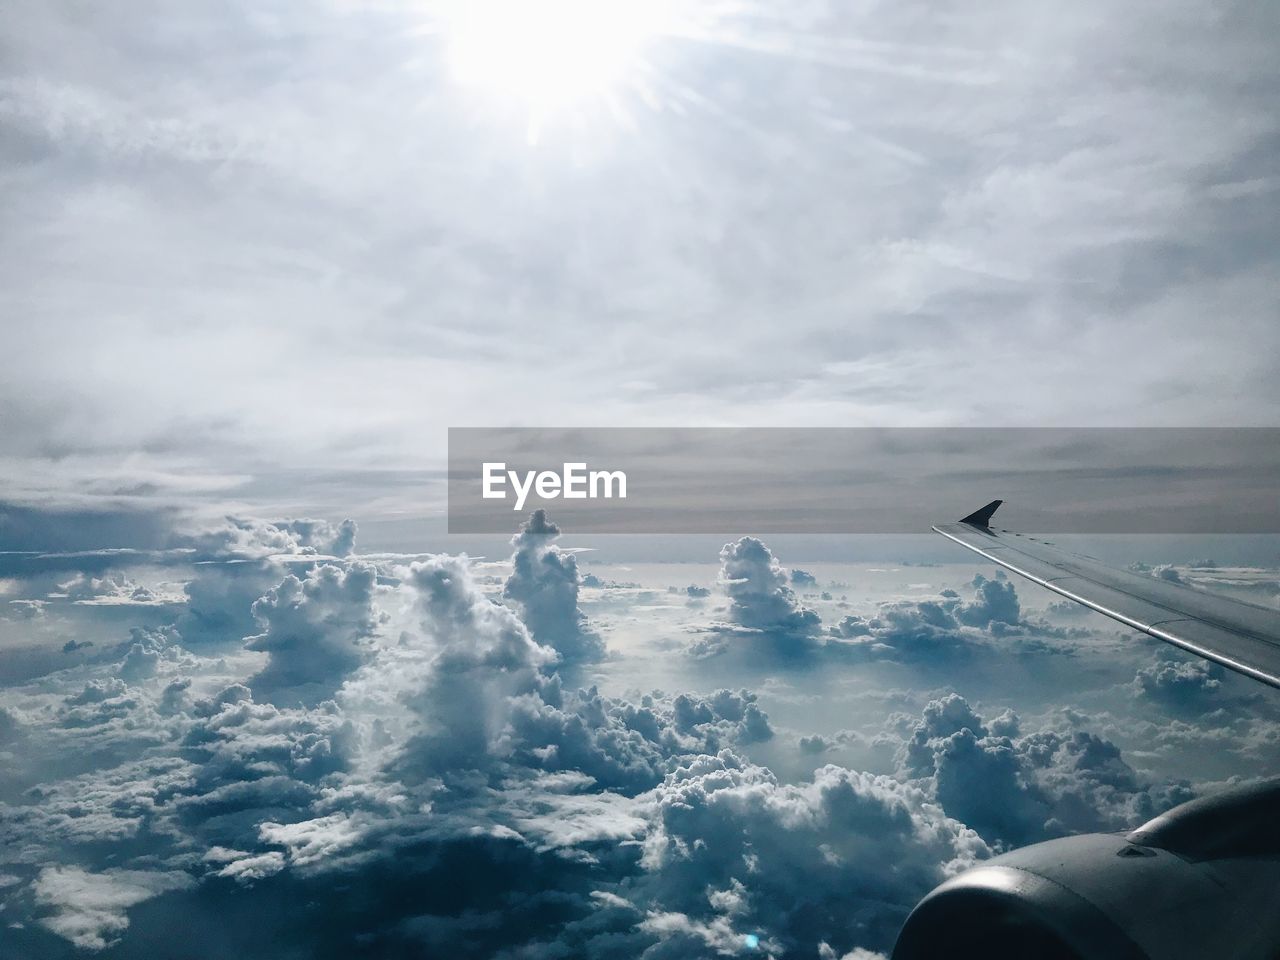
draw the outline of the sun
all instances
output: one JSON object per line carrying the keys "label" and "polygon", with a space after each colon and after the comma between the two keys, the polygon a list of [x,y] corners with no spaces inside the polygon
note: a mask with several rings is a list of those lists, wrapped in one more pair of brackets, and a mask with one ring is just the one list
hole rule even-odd
{"label": "sun", "polygon": [[609,96],[641,63],[645,47],[663,31],[668,9],[667,0],[456,0],[446,15],[447,56],[452,74],[462,84],[527,101],[532,113],[544,114],[591,99]]}

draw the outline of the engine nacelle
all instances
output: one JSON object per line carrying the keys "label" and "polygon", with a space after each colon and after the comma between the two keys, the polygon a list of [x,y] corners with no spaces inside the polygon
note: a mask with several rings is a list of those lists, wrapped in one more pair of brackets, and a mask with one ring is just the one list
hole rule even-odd
{"label": "engine nacelle", "polygon": [[1207,960],[1277,960],[1280,956],[1280,780],[1230,790],[1184,804],[1126,835],[1092,834],[1049,841],[1001,855],[942,884],[914,909],[899,936],[892,960],[929,960],[972,956],[992,960]]}

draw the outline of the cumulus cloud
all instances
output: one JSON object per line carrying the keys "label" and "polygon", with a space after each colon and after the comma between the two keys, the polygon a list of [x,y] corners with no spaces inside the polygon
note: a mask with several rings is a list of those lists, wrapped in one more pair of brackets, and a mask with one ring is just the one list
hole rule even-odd
{"label": "cumulus cloud", "polygon": [[[650,827],[655,800],[647,793],[689,759],[772,738],[769,720],[750,691],[607,698],[595,689],[564,690],[555,670],[558,654],[537,642],[511,608],[486,598],[463,558],[435,557],[405,567],[399,588],[418,624],[353,670],[358,682],[334,702],[288,707],[258,701],[255,678],[194,695],[190,678],[138,690],[118,678],[97,678],[66,693],[63,711],[122,709],[135,722],[149,703],[183,731],[173,757],[154,756],[43,788],[37,805],[1,812],[6,826],[57,844],[137,844],[139,849],[197,851],[185,861],[209,883],[224,880],[272,903],[280,884],[296,884],[315,874],[342,873],[358,883],[402,886],[441,858],[466,857],[469,876],[505,898],[526,884],[509,873],[514,850],[550,891],[577,885],[577,894],[559,893],[584,945],[629,938],[642,948],[668,942],[661,924],[571,875],[588,861],[619,878],[637,874],[641,839]],[[412,918],[387,916],[382,942],[416,941],[447,948],[467,925],[459,915],[436,914]],[[537,903],[526,891],[471,931],[497,945],[514,945],[546,926],[522,926],[515,918]],[[138,634],[129,653],[159,651],[170,638]],[[118,919],[98,922],[104,944],[125,932]],[[744,895],[730,886],[713,899],[721,912]],[[367,909],[349,916],[352,924],[378,923]],[[404,708],[412,721],[397,733],[397,712]],[[392,691],[389,700],[368,699],[372,689]],[[310,896],[326,897],[325,879]]]}
{"label": "cumulus cloud", "polygon": [[1134,572],[1146,574],[1154,578],[1180,584],[1185,582],[1181,573],[1177,567],[1171,564],[1150,564],[1140,561],[1129,564],[1128,569]]}
{"label": "cumulus cloud", "polygon": [[1045,623],[1028,621],[1024,616],[1014,584],[1002,576],[988,578],[978,573],[971,582],[972,596],[967,600],[954,590],[943,589],[936,599],[883,602],[873,616],[848,615],[827,630],[835,649],[861,656],[915,662],[970,656],[994,637],[1041,646],[1046,639],[1070,637],[1071,633]]}
{"label": "cumulus cloud", "polygon": [[1225,671],[1219,665],[1198,659],[1167,659],[1167,655],[1158,656],[1153,663],[1138,670],[1131,685],[1134,695],[1143,700],[1154,703],[1175,714],[1194,715],[1216,710],[1240,702],[1241,698],[1233,692],[1234,688],[1228,685]]}
{"label": "cumulus cloud", "polygon": [[760,742],[774,737],[767,716],[757,707],[755,694],[722,690],[707,698],[683,693],[672,698],[650,695],[641,696],[638,701],[603,697],[594,688],[576,693],[527,695],[517,701],[511,722],[515,749],[526,764],[552,770],[569,769],[586,773],[601,786],[632,794],[651,787],[667,773],[675,758],[717,752],[724,746]]}
{"label": "cumulus cloud", "polygon": [[797,588],[813,588],[817,586],[817,579],[812,573],[798,568],[792,568],[789,575],[790,583]]}
{"label": "cumulus cloud", "polygon": [[[987,855],[987,846],[975,833],[947,816],[919,789],[889,778],[828,766],[816,771],[810,783],[781,784],[771,772],[725,752],[693,759],[669,775],[655,792],[656,826],[646,839],[643,865],[650,875],[636,882],[635,889],[665,920],[648,928],[661,938],[709,946],[708,931],[740,946],[744,935],[751,934],[780,953],[814,956],[823,942],[847,950],[859,947],[882,949],[891,944],[899,925],[920,897],[946,876]],[[894,863],[888,876],[878,864]]]}
{"label": "cumulus cloud", "polygon": [[580,577],[576,558],[555,544],[560,535],[559,527],[547,519],[546,512],[540,509],[534,512],[513,539],[512,572],[504,585],[503,598],[514,605],[536,641],[555,649],[565,664],[600,660],[605,654],[605,641],[588,625],[586,617],[578,607]]}
{"label": "cumulus cloud", "polygon": [[98,578],[86,573],[80,573],[71,579],[59,584],[59,590],[70,601],[80,603],[150,604],[165,600],[154,591],[134,582],[122,572],[111,571]]}
{"label": "cumulus cloud", "polygon": [[[230,588],[204,592],[206,612],[244,606],[257,626],[246,645],[190,646],[175,628],[139,628],[106,655],[12,695],[15,732],[2,747],[8,754],[33,742],[61,758],[0,806],[0,830],[24,842],[0,859],[26,884],[12,915],[86,943],[153,943],[159,907],[133,911],[106,895],[76,918],[46,897],[29,917],[41,869],[178,874],[184,887],[170,890],[187,918],[230,904],[260,921],[241,944],[246,956],[308,928],[303,902],[331,917],[336,947],[394,953],[450,950],[463,940],[492,956],[677,957],[753,949],[776,955],[863,958],[887,951],[906,911],[938,880],[1008,845],[1079,830],[1125,828],[1188,794],[1185,787],[1140,775],[1084,717],[1056,715],[1032,724],[1009,711],[980,710],[959,696],[934,697],[916,717],[831,733],[778,736],[757,694],[744,688],[627,692],[565,682],[565,652],[534,635],[520,601],[491,598],[467,558],[434,556],[403,566],[312,559],[286,568],[272,560],[197,565],[196,581],[227,584],[200,571],[250,571]],[[1036,634],[1007,582],[978,577],[970,593],[882,606],[875,617],[847,619],[836,632],[799,634],[815,652],[830,646],[852,675],[867,665],[842,658],[861,643],[881,643],[901,660],[912,633],[963,643]],[[735,622],[727,637],[793,637],[817,620],[798,604],[779,563],[727,547],[750,589],[729,598],[765,629]],[[796,783],[760,764],[763,756],[806,765],[830,749],[874,745],[893,777],[827,766]],[[534,562],[552,534],[544,517],[515,549]],[[562,554],[555,563],[556,624],[570,621]],[[272,578],[253,603],[245,598],[267,575]]]}
{"label": "cumulus cloud", "polygon": [[736,541],[725,545],[720,552],[721,567],[720,582],[730,601],[730,616],[734,623],[746,628],[783,636],[803,637],[813,635],[821,624],[817,614],[801,605],[788,585],[788,572],[762,541],[753,537],[743,537]]}
{"label": "cumulus cloud", "polygon": [[403,756],[408,768],[439,770],[484,764],[506,749],[507,726],[515,696],[537,692],[541,686],[540,668],[558,661],[557,651],[536,641],[520,618],[509,607],[489,601],[478,588],[464,559],[442,556],[411,564],[404,579],[414,592],[423,633],[435,651],[419,688],[405,697],[416,717],[420,729]]}
{"label": "cumulus cloud", "polygon": [[224,809],[226,804],[261,794],[263,787],[282,788],[285,795],[310,796],[310,791],[298,785],[317,783],[330,774],[347,768],[358,744],[355,727],[334,702],[324,702],[314,709],[286,708],[255,701],[246,687],[235,685],[196,705],[197,720],[186,729],[182,742],[185,755],[198,760],[194,796],[182,802],[185,809],[197,811],[213,807]]}
{"label": "cumulus cloud", "polygon": [[253,853],[214,846],[206,853],[203,860],[219,864],[216,876],[232,879],[242,884],[250,884],[274,875],[285,869],[286,863],[285,855],[282,851],[273,850],[262,853]]}
{"label": "cumulus cloud", "polygon": [[1119,748],[1107,739],[1085,730],[1044,728],[1020,736],[1021,720],[1007,711],[987,725],[963,697],[953,693],[928,704],[898,754],[901,774],[930,792],[950,815],[970,825],[989,842],[1008,848],[1072,832],[1125,829],[1191,796],[1185,783],[1153,783],[1145,780],[1122,758]]}
{"label": "cumulus cloud", "polygon": [[174,534],[173,545],[194,551],[198,559],[258,559],[277,554],[346,557],[354,551],[358,525],[353,520],[347,519],[336,525],[325,520],[295,519],[268,521],[253,518],[226,516],[219,523],[205,528]]}
{"label": "cumulus cloud", "polygon": [[[325,557],[345,557],[353,552],[357,525],[349,519],[337,525],[317,520],[267,521],[228,517],[218,525],[183,534],[176,541],[192,552],[193,576],[184,586],[185,606],[175,625],[184,643],[193,645],[237,643],[257,630],[258,624],[252,612],[253,603],[280,583],[286,569],[276,558],[283,556],[314,560],[317,564]],[[306,567],[292,560],[295,578],[304,579]]]}
{"label": "cumulus cloud", "polygon": [[177,636],[173,628],[148,629],[135,627],[130,630],[131,641],[127,652],[119,667],[119,677],[132,683],[154,676],[162,660],[172,653]]}
{"label": "cumulus cloud", "polygon": [[403,698],[415,715],[417,731],[402,750],[399,769],[444,774],[467,768],[482,769],[499,762],[531,769],[584,772],[599,786],[631,793],[652,787],[668,771],[672,757],[718,750],[724,745],[768,740],[774,734],[753,693],[722,690],[709,697],[646,695],[634,701],[603,696],[594,688],[567,691],[553,669],[561,660],[553,647],[540,645],[512,610],[485,597],[462,559],[438,557],[411,565],[405,581],[416,594],[423,640],[432,650],[427,669]]}
{"label": "cumulus cloud", "polygon": [[191,645],[240,643],[245,637],[255,632],[257,623],[252,613],[252,605],[279,581],[284,572],[282,567],[268,560],[201,562],[194,567],[194,577],[184,585],[186,604],[176,621],[175,626],[184,644]]}
{"label": "cumulus cloud", "polygon": [[972,601],[955,605],[952,612],[958,622],[972,626],[989,627],[993,624],[1016,625],[1021,621],[1021,607],[1013,584],[1001,573],[994,579],[989,579],[978,573],[971,582],[976,592]]}
{"label": "cumulus cloud", "polygon": [[264,630],[245,639],[247,649],[268,653],[268,664],[249,681],[254,691],[315,701],[331,695],[346,677],[369,656],[368,642],[382,619],[376,605],[377,571],[371,563],[354,563],[344,569],[324,563],[300,577],[290,574],[251,606],[251,612]]}

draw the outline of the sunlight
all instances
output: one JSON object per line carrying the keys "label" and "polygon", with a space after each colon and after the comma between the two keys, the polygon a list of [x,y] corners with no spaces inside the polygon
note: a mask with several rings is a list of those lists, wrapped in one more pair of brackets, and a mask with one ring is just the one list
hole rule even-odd
{"label": "sunlight", "polygon": [[528,101],[531,110],[544,113],[586,99],[607,95],[637,64],[645,44],[664,29],[668,5],[661,0],[468,0],[456,4],[448,16],[448,57],[453,74],[459,82]]}

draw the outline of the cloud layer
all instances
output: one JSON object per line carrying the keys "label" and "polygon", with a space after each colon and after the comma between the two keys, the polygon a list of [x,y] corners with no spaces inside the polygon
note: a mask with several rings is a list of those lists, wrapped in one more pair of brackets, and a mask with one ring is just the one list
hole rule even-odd
{"label": "cloud layer", "polygon": [[[884,955],[906,913],[934,884],[1001,849],[1075,832],[1124,829],[1194,794],[1193,784],[1143,771],[1121,742],[1164,751],[1211,739],[1214,751],[1264,763],[1275,754],[1279,724],[1213,670],[1171,659],[1141,660],[1103,691],[1112,712],[1059,706],[1029,716],[950,692],[864,690],[854,696],[900,705],[852,728],[813,728],[821,711],[772,713],[794,699],[813,705],[869,671],[944,667],[954,685],[979,685],[991,665],[1010,669],[1008,644],[1086,642],[1029,614],[1012,583],[982,576],[916,600],[893,598],[827,625],[793,595],[785,569],[762,542],[743,537],[721,553],[723,599],[670,608],[733,645],[741,656],[702,661],[651,636],[646,650],[681,660],[681,676],[746,671],[756,688],[714,681],[694,690],[631,690],[570,679],[594,667],[571,656],[596,593],[612,595],[593,638],[618,627],[617,610],[642,613],[668,594],[616,581],[587,588],[546,517],[534,516],[515,539],[509,566],[452,556],[343,558],[293,539],[291,552],[264,554],[233,532],[240,558],[190,564],[185,609],[168,610],[174,622],[107,634],[78,661],[0,690],[0,832],[6,839],[0,894],[21,956],[58,955],[58,943],[140,957],[169,942],[174,922],[212,932],[192,945],[195,956],[273,956],[284,942],[315,955],[444,951],[461,956],[650,958],[743,953],[829,957]],[[1173,718],[1156,735],[1113,711],[1138,704]],[[874,771],[841,761],[853,751],[884,759]],[[622,675],[646,661],[628,634]],[[773,641],[803,645],[804,657],[781,657]],[[275,537],[286,525],[233,524]],[[105,607],[51,606],[54,625],[67,613]],[[846,601],[815,600],[841,612]]]}

